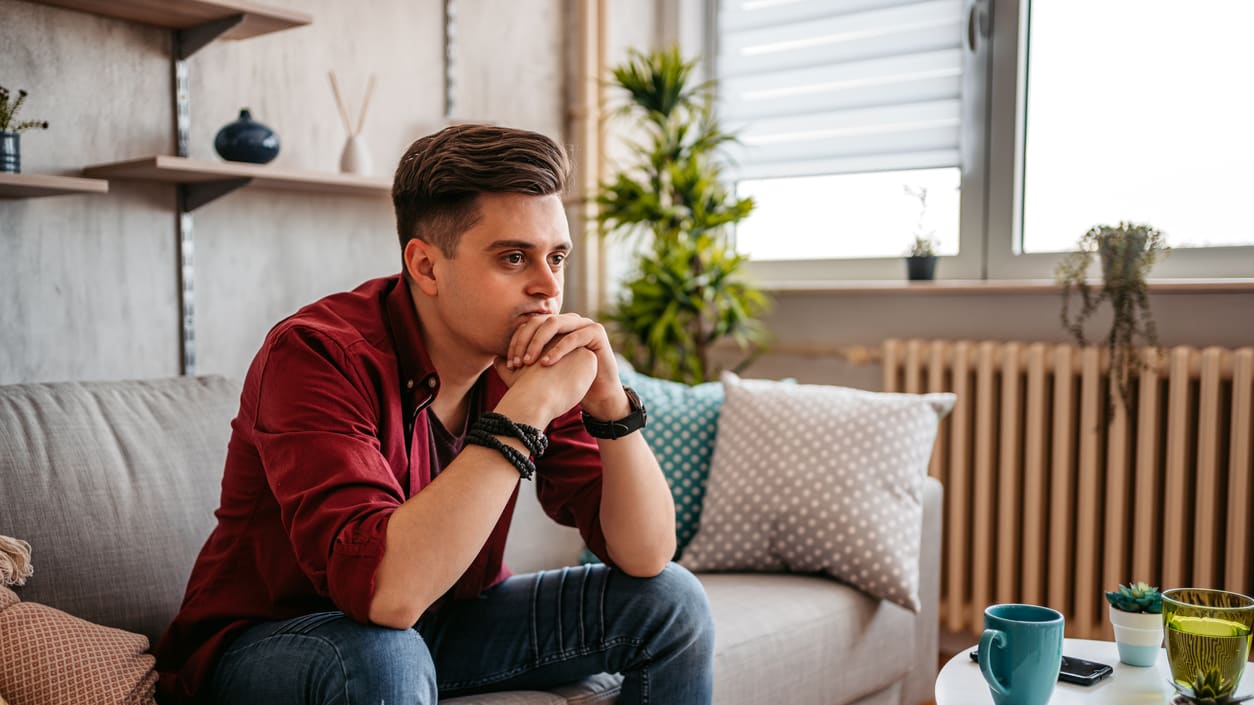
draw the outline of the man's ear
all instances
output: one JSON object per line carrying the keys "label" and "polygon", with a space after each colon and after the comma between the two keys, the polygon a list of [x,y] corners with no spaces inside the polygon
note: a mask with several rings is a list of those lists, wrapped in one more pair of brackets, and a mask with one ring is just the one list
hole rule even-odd
{"label": "man's ear", "polygon": [[435,296],[438,290],[435,269],[436,261],[440,254],[434,246],[417,238],[413,238],[406,244],[403,254],[404,265],[410,278],[419,288],[423,293],[429,296]]}

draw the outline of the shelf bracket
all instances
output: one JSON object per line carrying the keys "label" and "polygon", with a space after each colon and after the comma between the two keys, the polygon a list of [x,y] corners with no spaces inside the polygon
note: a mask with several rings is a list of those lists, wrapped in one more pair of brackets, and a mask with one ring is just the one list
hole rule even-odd
{"label": "shelf bracket", "polygon": [[177,58],[184,61],[201,48],[210,43],[229,30],[240,24],[245,18],[245,14],[238,14],[216,20],[212,20],[196,26],[184,29],[176,30],[175,43]]}
{"label": "shelf bracket", "polygon": [[181,184],[185,194],[183,200],[185,211],[190,212],[238,189],[247,185],[253,181],[251,177],[218,181]]}

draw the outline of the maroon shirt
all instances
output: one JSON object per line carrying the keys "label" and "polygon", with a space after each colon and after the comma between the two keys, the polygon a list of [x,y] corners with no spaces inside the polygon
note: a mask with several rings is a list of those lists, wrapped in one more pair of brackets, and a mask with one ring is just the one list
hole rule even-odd
{"label": "maroon shirt", "polygon": [[[441,385],[423,345],[411,293],[400,275],[365,282],[353,291],[332,295],[303,308],[271,329],[246,376],[228,448],[216,526],[195,562],[180,612],[158,644],[159,695],[163,702],[193,702],[211,672],[217,653],[242,630],[261,621],[282,620],[320,611],[339,610],[366,624],[376,571],[384,551],[387,522],[395,509],[431,482],[436,455],[426,410]],[[549,451],[537,462],[536,489],[545,511],[559,523],[578,527],[591,550],[607,558],[599,518],[601,467],[597,443],[583,430],[578,406],[551,422]],[[481,551],[445,598],[471,598],[511,575],[502,558],[517,494],[516,489]],[[491,369],[477,383],[483,409],[493,409],[508,388]]]}

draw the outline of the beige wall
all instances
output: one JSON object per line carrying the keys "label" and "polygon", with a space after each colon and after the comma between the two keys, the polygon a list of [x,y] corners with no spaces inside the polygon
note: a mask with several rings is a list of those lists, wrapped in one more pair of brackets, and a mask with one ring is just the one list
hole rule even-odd
{"label": "beige wall", "polygon": [[[153,377],[178,373],[178,319],[175,272],[175,187],[114,180],[109,195],[0,201],[0,382]],[[268,0],[268,4],[312,14],[313,25],[238,42],[216,41],[191,57],[191,157],[213,160],[212,136],[244,106],[278,133],[283,144],[275,165],[321,171],[336,171],[345,136],[331,93],[326,71],[335,69],[350,105],[358,106],[370,72],[378,78],[364,133],[379,175],[388,175],[409,142],[444,125],[442,0],[372,0],[368,5],[337,0]],[[198,372],[241,376],[264,334],[277,320],[317,297],[399,269],[394,222],[387,197],[330,196],[244,188],[194,212]],[[24,134],[23,171],[75,175],[82,166],[174,151],[169,31],[16,0],[0,0],[0,84],[32,91],[24,115],[52,120],[52,129]],[[455,54],[458,116],[532,128],[561,139],[564,128],[563,0],[461,0]]]}

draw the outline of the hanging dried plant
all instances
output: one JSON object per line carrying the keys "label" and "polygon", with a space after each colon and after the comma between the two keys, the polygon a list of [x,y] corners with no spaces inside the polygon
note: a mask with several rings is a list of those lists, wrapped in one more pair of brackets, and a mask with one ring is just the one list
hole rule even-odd
{"label": "hanging dried plant", "polygon": [[[1120,222],[1118,226],[1099,225],[1092,228],[1081,237],[1076,250],[1065,257],[1056,270],[1056,277],[1063,290],[1062,324],[1082,346],[1086,343],[1083,327],[1103,301],[1109,301],[1113,311],[1113,320],[1105,342],[1110,359],[1108,371],[1105,419],[1108,424],[1113,416],[1113,402],[1116,395],[1128,410],[1131,403],[1130,377],[1133,370],[1144,369],[1145,363],[1138,338],[1157,350],[1158,338],[1148,299],[1147,280],[1150,268],[1169,251],[1161,232],[1147,225]],[[1099,258],[1103,280],[1101,290],[1096,292],[1087,284],[1086,273],[1094,256]],[[1070,307],[1073,290],[1078,290],[1082,305],[1073,318]]]}

